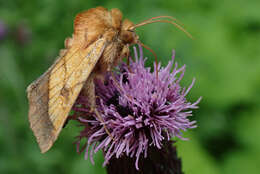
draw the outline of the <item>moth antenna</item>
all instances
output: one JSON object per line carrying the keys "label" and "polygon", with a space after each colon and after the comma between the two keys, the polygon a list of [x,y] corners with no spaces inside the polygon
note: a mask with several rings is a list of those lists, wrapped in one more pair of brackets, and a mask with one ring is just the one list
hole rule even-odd
{"label": "moth antenna", "polygon": [[177,23],[178,24],[184,26],[184,24],[179,20],[171,16],[155,16],[157,17],[153,17],[149,19],[145,20],[140,23],[142,23],[150,21],[153,21],[154,19],[167,18],[171,19]]}
{"label": "moth antenna", "polygon": [[151,20],[149,21],[143,22],[135,25],[130,28],[130,30],[132,30],[138,27],[149,24],[154,23],[160,22],[163,23],[168,23],[172,24],[177,28],[184,32],[186,35],[192,39],[193,39],[192,35],[181,26],[175,22],[174,21],[164,20]]}
{"label": "moth antenna", "polygon": [[158,70],[159,72],[158,67],[158,58],[155,52],[150,48],[146,45],[142,43],[139,41],[138,44],[139,44],[143,47],[148,50],[153,54],[155,58],[156,70],[156,77],[158,81]]}

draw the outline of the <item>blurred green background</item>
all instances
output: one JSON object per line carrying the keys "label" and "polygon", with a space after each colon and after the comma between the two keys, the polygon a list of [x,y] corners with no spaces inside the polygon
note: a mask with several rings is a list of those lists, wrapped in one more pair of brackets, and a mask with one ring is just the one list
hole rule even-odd
{"label": "blurred green background", "polygon": [[[105,173],[105,169],[101,167],[103,159],[101,152],[95,156],[95,166],[91,165],[89,161],[84,161],[84,154],[78,155],[72,142],[80,129],[75,124],[71,123],[63,130],[58,140],[50,151],[45,154],[41,154],[29,126],[27,116],[28,108],[25,89],[31,82],[42,74],[51,64],[63,46],[64,39],[73,33],[73,19],[78,12],[101,5],[107,8],[118,8],[123,12],[124,16],[136,23],[148,18],[160,15],[168,15],[176,17],[184,23],[188,31],[194,36],[194,40],[189,39],[186,35],[169,24],[152,24],[138,28],[137,32],[144,43],[152,48],[159,56],[160,60],[165,65],[170,58],[172,49],[176,49],[176,59],[181,65],[186,63],[187,67],[183,84],[188,85],[195,76],[196,82],[188,97],[194,102],[199,96],[203,96],[199,110],[195,111],[195,118],[198,122],[198,128],[190,131],[185,135],[190,141],[177,141],[178,155],[182,158],[184,172],[194,174],[228,174],[232,173],[241,174],[247,173],[256,174],[260,171],[260,74],[260,0],[245,1],[241,0],[221,0],[217,1],[201,0],[164,1],[154,0],[124,1],[110,1],[100,0],[96,1],[84,0],[20,0],[8,1],[0,0],[0,173],[46,173],[50,174],[67,173]],[[153,56],[146,51],[146,55],[150,57],[149,62],[153,61]]]}

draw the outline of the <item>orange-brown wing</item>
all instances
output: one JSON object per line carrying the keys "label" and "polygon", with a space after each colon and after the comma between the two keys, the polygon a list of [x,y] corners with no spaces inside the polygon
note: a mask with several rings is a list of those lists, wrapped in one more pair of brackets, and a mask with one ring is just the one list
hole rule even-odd
{"label": "orange-brown wing", "polygon": [[30,85],[29,85],[27,89],[29,104],[29,118],[30,126],[34,133],[42,153],[47,152],[53,144],[57,138],[61,130],[63,125],[66,120],[71,109],[82,88],[84,83],[92,71],[106,46],[106,41],[104,38],[100,38],[92,44],[85,48],[77,46],[72,46],[65,55],[57,59],[55,63],[38,79]]}

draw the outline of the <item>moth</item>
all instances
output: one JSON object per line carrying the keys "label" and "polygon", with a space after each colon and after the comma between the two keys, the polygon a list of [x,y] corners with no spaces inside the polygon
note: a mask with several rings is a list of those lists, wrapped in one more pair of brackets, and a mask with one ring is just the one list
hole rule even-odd
{"label": "moth", "polygon": [[[122,20],[122,14],[120,10],[114,9],[108,10],[102,7],[98,7],[79,13],[74,20],[74,31],[72,37],[65,39],[65,49],[61,49],[59,56],[50,68],[36,80],[27,87],[27,94],[29,102],[29,111],[28,115],[31,128],[37,140],[39,146],[42,153],[44,153],[50,149],[57,138],[67,118],[72,107],[80,92],[82,92],[91,102],[91,110],[95,110],[95,88],[93,80],[96,78],[101,78],[105,72],[109,71],[125,57],[129,56],[129,46],[136,44],[142,44],[139,40],[138,36],[135,32],[135,28],[149,23],[162,22],[173,24],[188,34],[176,21],[175,19],[169,16],[161,16],[152,18],[135,25],[127,19]],[[163,20],[160,18],[167,18],[172,20]]]}

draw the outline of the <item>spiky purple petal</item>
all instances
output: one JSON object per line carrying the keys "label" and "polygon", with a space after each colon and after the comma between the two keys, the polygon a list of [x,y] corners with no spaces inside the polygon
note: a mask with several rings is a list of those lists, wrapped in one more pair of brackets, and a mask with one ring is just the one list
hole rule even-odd
{"label": "spiky purple petal", "polygon": [[[106,165],[113,156],[117,158],[123,155],[136,158],[135,168],[138,169],[138,161],[142,153],[146,157],[149,146],[153,146],[160,149],[164,140],[170,140],[171,137],[176,137],[186,140],[182,136],[182,131],[196,127],[196,121],[191,121],[187,118],[192,115],[191,109],[197,109],[200,98],[193,104],[186,100],[186,96],[194,84],[194,79],[187,89],[181,87],[179,83],[184,74],[185,66],[178,68],[177,62],[171,72],[174,61],[174,52],[171,60],[164,69],[159,63],[159,68],[158,79],[155,72],[151,72],[150,68],[144,68],[145,61],[141,47],[139,48],[140,56],[134,47],[135,61],[131,61],[129,66],[123,64],[118,67],[118,72],[111,73],[107,73],[106,84],[96,79],[96,95],[98,96],[96,101],[98,110],[104,121],[100,122],[96,115],[88,112],[89,108],[87,100],[84,96],[79,96],[76,103],[73,108],[77,119],[84,127],[77,139],[78,151],[80,142],[83,138],[87,138],[86,149],[86,157],[90,150],[90,157],[93,162],[92,155],[99,150],[103,150],[105,155],[104,165]],[[105,132],[104,124],[109,131],[111,136]]]}

